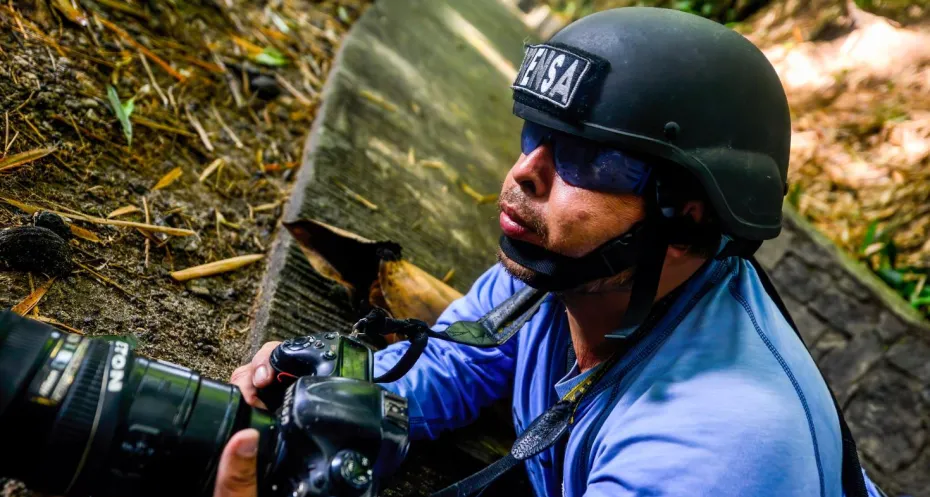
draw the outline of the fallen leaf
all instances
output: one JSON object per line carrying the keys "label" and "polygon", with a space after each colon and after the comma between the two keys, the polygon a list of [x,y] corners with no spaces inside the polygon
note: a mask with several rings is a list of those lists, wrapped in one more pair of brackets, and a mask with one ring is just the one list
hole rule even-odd
{"label": "fallen leaf", "polygon": [[153,190],[159,190],[167,187],[180,178],[183,173],[182,167],[176,167],[161,178],[153,188]]}
{"label": "fallen leaf", "polygon": [[34,214],[43,210],[44,209],[24,203],[11,199],[0,197],[0,200],[11,205],[20,209],[28,214]]}
{"label": "fallen leaf", "polygon": [[0,160],[0,172],[11,170],[22,166],[46,156],[56,151],[57,147],[48,147],[28,151],[6,157]]}
{"label": "fallen leaf", "polygon": [[55,277],[52,277],[44,284],[29,295],[22,301],[11,308],[11,311],[21,316],[25,315],[27,313],[34,307],[35,307],[47,292],[55,281]]}
{"label": "fallen leaf", "polygon": [[364,292],[376,281],[379,269],[379,262],[386,253],[394,257],[400,257],[400,245],[389,241],[373,241],[348,231],[314,220],[304,219],[283,224],[296,241],[313,269],[323,277],[346,289],[348,298],[353,299],[356,292]]}
{"label": "fallen leaf", "polygon": [[54,0],[52,3],[54,7],[62,13],[71,21],[83,27],[88,26],[88,19],[85,13],[73,5],[70,0]]}
{"label": "fallen leaf", "polygon": [[382,260],[380,265],[378,278],[383,296],[393,317],[400,319],[407,319],[412,318],[421,320],[431,324],[435,323],[441,313],[455,300],[462,297],[462,294],[412,263],[402,260]]}
{"label": "fallen leaf", "polygon": [[121,207],[113,211],[106,216],[108,220],[109,219],[133,213],[140,212],[139,208],[133,205],[126,205],[128,206]]}
{"label": "fallen leaf", "polygon": [[250,255],[245,255],[201,265],[170,273],[173,278],[178,281],[186,281],[216,275],[233,271],[258,261],[265,257],[263,254],[254,254]]}
{"label": "fallen leaf", "polygon": [[380,106],[386,110],[390,112],[397,112],[398,108],[396,105],[388,101],[382,96],[372,91],[364,89],[360,91],[360,95],[366,99]]}
{"label": "fallen leaf", "polygon": [[79,238],[95,243],[102,243],[102,240],[94,233],[90,231],[72,224],[69,227],[72,234]]}
{"label": "fallen leaf", "polygon": [[225,163],[224,159],[219,158],[210,163],[204,170],[201,174],[198,180],[200,182],[204,181],[220,167]]}
{"label": "fallen leaf", "polygon": [[254,55],[251,58],[254,62],[268,66],[277,67],[286,66],[289,62],[285,55],[278,50],[272,47],[266,47],[261,52]]}

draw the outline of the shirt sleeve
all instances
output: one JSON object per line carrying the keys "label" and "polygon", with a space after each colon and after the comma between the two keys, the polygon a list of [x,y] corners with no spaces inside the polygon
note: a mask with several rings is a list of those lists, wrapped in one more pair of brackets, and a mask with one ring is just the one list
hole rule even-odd
{"label": "shirt sleeve", "polygon": [[[411,370],[399,381],[381,386],[408,398],[411,437],[415,439],[435,439],[441,432],[467,425],[477,417],[480,409],[508,395],[512,390],[518,340],[514,339],[497,348],[479,348],[431,338],[424,352]],[[457,321],[475,321],[519,290],[524,285],[512,278],[498,263],[480,277],[465,296],[452,303],[442,314],[433,328],[440,331]],[[409,342],[399,342],[375,353],[375,375],[383,374],[395,364],[409,346]]]}

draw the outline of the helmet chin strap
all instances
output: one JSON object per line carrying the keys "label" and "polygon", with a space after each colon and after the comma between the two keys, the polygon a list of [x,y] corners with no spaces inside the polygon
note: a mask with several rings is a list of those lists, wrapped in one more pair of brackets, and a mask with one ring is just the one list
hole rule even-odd
{"label": "helmet chin strap", "polygon": [[568,257],[529,243],[502,236],[500,242],[501,251],[510,259],[533,272],[533,276],[526,281],[529,286],[546,291],[565,291],[596,280],[615,276],[630,268],[635,267],[629,305],[618,330],[606,337],[620,339],[626,338],[640,326],[649,314],[657,295],[660,278],[669,245],[673,243],[684,243],[691,239],[696,232],[697,226],[689,216],[667,218],[658,204],[655,179],[650,179],[644,194],[646,217],[627,232],[605,243],[587,255],[577,258]]}

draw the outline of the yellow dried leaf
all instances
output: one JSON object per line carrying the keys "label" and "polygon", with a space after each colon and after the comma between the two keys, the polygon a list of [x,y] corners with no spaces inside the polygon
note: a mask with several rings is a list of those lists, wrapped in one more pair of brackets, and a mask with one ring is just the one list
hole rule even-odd
{"label": "yellow dried leaf", "polygon": [[380,106],[386,110],[390,112],[397,112],[398,108],[396,105],[388,101],[381,95],[371,91],[362,89],[359,94],[366,99]]}
{"label": "yellow dried leaf", "polygon": [[159,190],[167,187],[180,178],[183,173],[182,167],[177,167],[172,170],[161,178],[158,182],[153,188],[153,190]]}
{"label": "yellow dried leaf", "polygon": [[13,307],[10,311],[22,316],[29,312],[34,307],[35,307],[47,292],[55,280],[53,276],[44,284],[35,290],[22,301]]}
{"label": "yellow dried leaf", "polygon": [[199,182],[203,182],[205,180],[211,175],[220,167],[225,163],[224,159],[218,158],[208,165],[201,174],[198,180]]}
{"label": "yellow dried leaf", "polygon": [[473,189],[473,188],[463,181],[459,181],[458,184],[465,194],[472,198],[479,204],[484,204],[492,202],[497,200],[498,196],[497,194],[490,194],[484,195],[480,193]]}
{"label": "yellow dried leaf", "polygon": [[94,233],[90,231],[72,224],[69,227],[73,235],[84,240],[89,241],[95,243],[102,243],[99,237]]}
{"label": "yellow dried leaf", "polygon": [[0,201],[2,201],[8,204],[18,208],[23,211],[29,214],[34,214],[44,209],[38,207],[27,204],[14,200],[6,198],[0,197]]}
{"label": "yellow dried leaf", "polygon": [[128,206],[121,207],[113,211],[106,216],[108,220],[109,219],[133,213],[140,212],[140,210],[138,207],[131,205],[126,205]]}
{"label": "yellow dried leaf", "polygon": [[431,324],[435,323],[441,313],[455,300],[462,297],[461,293],[454,289],[415,265],[403,260],[396,261],[381,261],[378,278],[383,296],[392,315],[398,319],[416,318]]}
{"label": "yellow dried leaf", "polygon": [[22,166],[46,156],[56,151],[57,147],[47,147],[49,148],[44,148],[27,151],[0,159],[0,172],[11,170]]}
{"label": "yellow dried leaf", "polygon": [[262,259],[265,256],[261,254],[253,254],[241,256],[189,268],[171,273],[172,278],[178,281],[184,281],[211,276],[233,271]]}

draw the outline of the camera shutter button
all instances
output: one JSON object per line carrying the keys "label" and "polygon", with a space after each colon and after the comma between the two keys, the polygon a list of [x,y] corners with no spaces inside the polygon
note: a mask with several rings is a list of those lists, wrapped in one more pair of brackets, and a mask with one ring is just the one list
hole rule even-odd
{"label": "camera shutter button", "polygon": [[310,336],[304,336],[306,337],[293,338],[288,340],[283,344],[285,349],[292,350],[301,350],[307,348],[312,341],[314,341],[314,337]]}
{"label": "camera shutter button", "polygon": [[327,360],[332,360],[336,358],[336,354],[331,351],[327,351],[323,353],[323,358]]}

